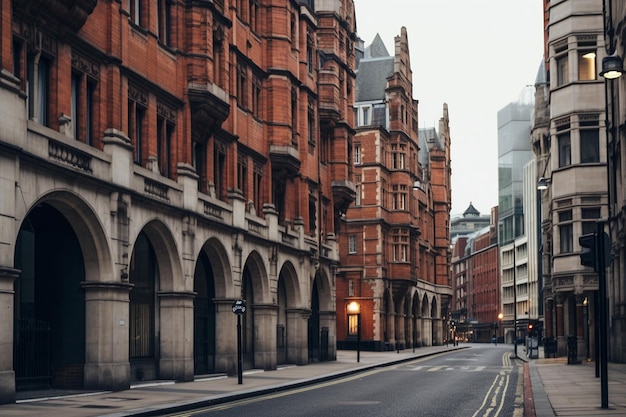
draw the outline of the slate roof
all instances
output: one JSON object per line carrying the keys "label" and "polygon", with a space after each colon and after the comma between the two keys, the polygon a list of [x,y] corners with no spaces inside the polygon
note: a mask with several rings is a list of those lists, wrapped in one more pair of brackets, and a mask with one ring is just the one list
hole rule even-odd
{"label": "slate roof", "polygon": [[387,84],[387,78],[393,75],[394,71],[394,57],[390,56],[379,35],[377,34],[372,44],[366,48],[364,57],[360,60],[357,71],[356,84],[356,102],[383,100],[385,99],[385,91]]}

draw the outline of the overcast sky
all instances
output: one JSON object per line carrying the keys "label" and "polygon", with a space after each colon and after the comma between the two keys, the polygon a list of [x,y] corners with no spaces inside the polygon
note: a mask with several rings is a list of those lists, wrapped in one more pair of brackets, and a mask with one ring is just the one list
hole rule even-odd
{"label": "overcast sky", "polygon": [[438,127],[438,120],[442,117],[443,102],[448,104],[451,134],[452,198],[452,215],[461,214],[471,202],[483,214],[489,214],[491,208],[498,205],[497,174],[497,112],[511,102],[516,102],[525,86],[533,85],[542,59],[543,49],[542,0],[355,0],[357,32],[367,47],[379,33],[390,54],[394,55],[394,37],[399,35],[402,25],[407,28],[414,88],[413,97],[419,101],[419,127]]}

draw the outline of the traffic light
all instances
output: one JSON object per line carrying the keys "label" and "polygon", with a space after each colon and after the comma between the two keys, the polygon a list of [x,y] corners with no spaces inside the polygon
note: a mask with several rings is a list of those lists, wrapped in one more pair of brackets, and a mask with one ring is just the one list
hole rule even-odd
{"label": "traffic light", "polygon": [[597,264],[596,249],[596,233],[589,233],[579,236],[579,243],[582,248],[582,252],[580,255],[581,264],[584,266],[594,267],[594,272],[598,270]]}

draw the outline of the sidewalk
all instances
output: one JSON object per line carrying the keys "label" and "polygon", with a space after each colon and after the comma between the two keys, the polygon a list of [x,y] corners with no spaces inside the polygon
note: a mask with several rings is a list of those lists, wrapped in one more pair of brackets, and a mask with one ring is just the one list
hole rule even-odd
{"label": "sidewalk", "polygon": [[609,362],[607,374],[608,386],[608,409],[602,409],[600,378],[595,376],[595,362],[567,365],[567,358],[559,358],[553,359],[542,358],[528,361],[533,399],[536,417],[569,416],[585,417],[596,416],[626,416],[626,364]]}
{"label": "sidewalk", "polygon": [[[236,377],[221,375],[191,382],[177,383],[170,381],[157,381],[132,387],[128,390],[115,392],[60,392],[19,393],[17,404],[0,405],[0,416],[22,417],[26,416],[71,417],[104,416],[108,417],[153,416],[189,410],[194,406],[206,406],[306,385],[347,375],[382,366],[387,366],[417,358],[462,348],[471,348],[472,344],[462,344],[458,347],[444,346],[418,348],[414,352],[409,349],[398,352],[360,352],[360,363],[356,362],[356,351],[337,351],[337,361],[295,366],[282,367],[275,371],[252,370],[244,372],[241,386]],[[525,385],[532,384],[525,388],[527,409],[525,415],[529,417],[576,416],[626,416],[626,364],[608,363],[609,409],[601,409],[600,378],[595,378],[595,364],[591,362],[578,365],[567,365],[566,358],[528,360],[521,349],[517,355],[526,362],[524,367],[529,378],[525,378]],[[543,356],[542,348],[539,355]]]}

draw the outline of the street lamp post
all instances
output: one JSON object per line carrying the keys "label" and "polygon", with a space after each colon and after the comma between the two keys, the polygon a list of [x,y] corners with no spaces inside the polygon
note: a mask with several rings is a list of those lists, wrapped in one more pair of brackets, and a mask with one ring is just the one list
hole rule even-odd
{"label": "street lamp post", "polygon": [[[502,327],[503,313],[499,313],[498,316],[498,329],[499,329],[497,333],[497,338],[498,336],[499,338],[503,331]],[[504,339],[502,342],[504,343]]]}
{"label": "street lamp post", "polygon": [[353,301],[348,304],[347,309],[350,314],[356,316],[357,343],[356,348],[357,346],[357,363],[361,362],[360,361],[360,346],[361,332],[360,305],[357,301]]}

